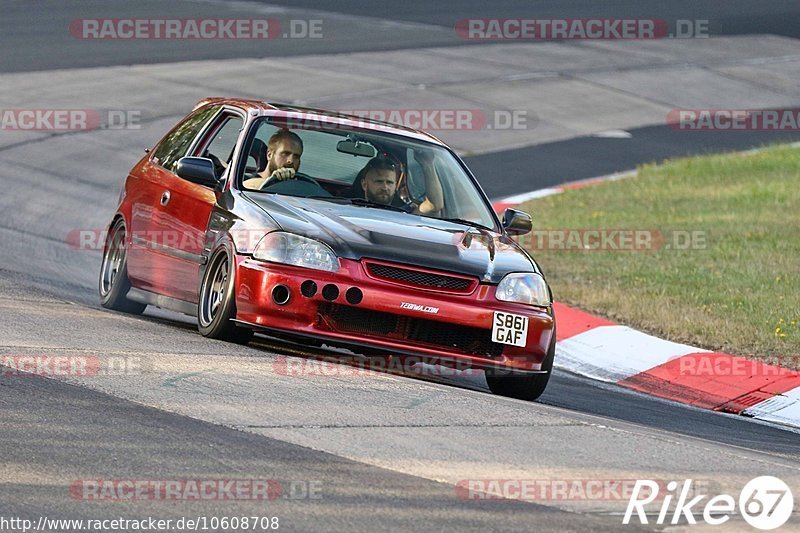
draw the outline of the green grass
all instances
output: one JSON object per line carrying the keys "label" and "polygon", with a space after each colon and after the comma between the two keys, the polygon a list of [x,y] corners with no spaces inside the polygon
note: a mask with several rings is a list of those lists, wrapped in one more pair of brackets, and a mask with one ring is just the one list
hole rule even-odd
{"label": "green grass", "polygon": [[[531,250],[547,275],[556,300],[668,339],[751,358],[786,356],[795,360],[800,353],[800,149],[776,145],[754,154],[730,154],[687,158],[640,167],[636,177],[565,192],[561,194],[528,202],[519,208],[532,213],[535,229],[657,229],[667,236],[676,231],[700,231],[705,237],[704,246],[636,251]],[[536,242],[522,237],[520,242]]]}

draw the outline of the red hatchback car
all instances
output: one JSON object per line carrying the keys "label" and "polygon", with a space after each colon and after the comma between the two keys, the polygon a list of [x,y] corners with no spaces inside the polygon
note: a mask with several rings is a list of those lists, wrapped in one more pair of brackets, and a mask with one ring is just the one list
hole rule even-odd
{"label": "red hatchback car", "polygon": [[424,357],[427,362],[483,369],[493,393],[534,400],[545,390],[554,363],[555,323],[550,290],[536,261],[511,238],[532,229],[529,215],[508,208],[500,221],[474,177],[454,152],[433,136],[401,126],[297,106],[235,99],[205,98],[130,171],[108,230],[99,282],[102,306],[136,314],[151,305],[196,316],[203,336],[245,343],[256,333],[402,357]]}

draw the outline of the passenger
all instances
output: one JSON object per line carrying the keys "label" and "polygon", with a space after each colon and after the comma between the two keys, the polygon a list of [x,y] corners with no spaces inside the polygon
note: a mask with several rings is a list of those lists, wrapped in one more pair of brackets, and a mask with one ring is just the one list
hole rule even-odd
{"label": "passenger", "polygon": [[281,129],[272,135],[267,142],[267,165],[264,171],[260,172],[257,177],[251,178],[244,181],[244,187],[251,189],[262,189],[277,181],[281,181],[293,178],[299,169],[303,148],[303,142],[297,134],[286,129]]}
{"label": "passenger", "polygon": [[[387,205],[395,203],[399,172],[398,165],[391,158],[378,156],[371,159],[365,166],[359,174],[362,176],[360,184],[364,194],[364,198],[373,202]],[[426,190],[425,199],[418,205],[414,205],[413,214],[436,215],[443,207],[443,193],[440,181],[435,169],[433,152],[425,150],[414,150],[414,157],[421,167],[424,175]]]}

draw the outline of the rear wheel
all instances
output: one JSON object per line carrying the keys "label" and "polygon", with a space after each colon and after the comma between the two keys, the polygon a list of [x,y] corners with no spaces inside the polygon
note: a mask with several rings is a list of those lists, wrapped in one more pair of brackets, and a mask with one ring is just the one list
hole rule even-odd
{"label": "rear wheel", "polygon": [[253,338],[253,330],[237,326],[233,321],[236,316],[236,311],[234,293],[234,275],[235,265],[227,250],[222,249],[213,256],[203,278],[200,289],[200,298],[198,306],[198,324],[200,333],[206,337],[234,342],[240,344],[246,344]]}
{"label": "rear wheel", "polygon": [[147,305],[128,300],[126,296],[131,286],[127,273],[127,264],[126,231],[124,223],[120,218],[113,226],[106,239],[99,281],[99,291],[102,307],[133,314],[141,314],[145,309]]}
{"label": "rear wheel", "polygon": [[493,394],[531,401],[538,399],[544,393],[552,373],[555,353],[556,338],[554,329],[551,342],[541,368],[547,372],[543,374],[514,375],[511,370],[486,370],[486,378],[489,387]]}

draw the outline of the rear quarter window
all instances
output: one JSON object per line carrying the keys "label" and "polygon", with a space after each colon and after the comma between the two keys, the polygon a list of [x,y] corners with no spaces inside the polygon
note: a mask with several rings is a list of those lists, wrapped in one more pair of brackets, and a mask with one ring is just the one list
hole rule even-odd
{"label": "rear quarter window", "polygon": [[177,161],[186,154],[197,136],[210,119],[220,110],[219,106],[208,106],[193,113],[164,138],[154,151],[153,161],[168,170],[174,172]]}

